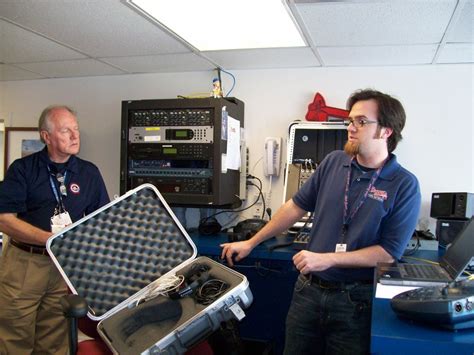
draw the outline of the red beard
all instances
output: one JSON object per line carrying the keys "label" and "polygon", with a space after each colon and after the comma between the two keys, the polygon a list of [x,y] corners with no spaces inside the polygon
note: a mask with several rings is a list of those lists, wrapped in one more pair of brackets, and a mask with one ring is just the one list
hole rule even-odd
{"label": "red beard", "polygon": [[344,147],[344,151],[349,155],[352,156],[356,156],[359,152],[359,145],[355,143],[348,141],[347,141]]}

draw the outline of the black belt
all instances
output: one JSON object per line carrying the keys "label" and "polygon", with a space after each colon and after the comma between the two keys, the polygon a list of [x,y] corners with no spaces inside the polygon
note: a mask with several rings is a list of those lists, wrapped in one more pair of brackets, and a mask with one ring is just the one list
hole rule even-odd
{"label": "black belt", "polygon": [[38,246],[34,246],[24,243],[10,239],[9,243],[17,248],[21,249],[22,250],[33,254],[37,254],[49,256],[49,255],[46,248],[44,247]]}
{"label": "black belt", "polygon": [[358,285],[362,285],[373,284],[373,280],[362,280],[346,282],[344,281],[329,281],[321,279],[314,275],[310,274],[309,276],[304,276],[309,283],[318,286],[323,289],[345,289],[353,287]]}

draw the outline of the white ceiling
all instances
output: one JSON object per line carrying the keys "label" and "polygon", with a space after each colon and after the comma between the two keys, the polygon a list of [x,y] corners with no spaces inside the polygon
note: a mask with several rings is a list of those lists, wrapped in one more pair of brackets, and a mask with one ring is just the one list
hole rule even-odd
{"label": "white ceiling", "polygon": [[[307,43],[307,47],[237,50],[200,52],[138,13],[123,1],[117,0],[0,0],[0,81],[69,77],[115,75],[137,73],[176,72],[210,70],[218,66],[227,70],[244,69],[353,66],[430,65],[442,63],[474,63],[473,31],[474,21],[474,0],[354,0],[350,1],[326,0],[287,0],[288,5]],[[223,16],[219,20],[220,26],[225,32],[225,16],[232,16],[232,9],[223,9]],[[257,30],[259,24],[248,24]]]}

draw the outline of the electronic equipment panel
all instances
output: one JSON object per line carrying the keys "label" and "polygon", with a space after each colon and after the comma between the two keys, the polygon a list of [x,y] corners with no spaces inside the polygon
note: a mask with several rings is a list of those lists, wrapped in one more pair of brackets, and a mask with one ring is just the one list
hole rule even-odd
{"label": "electronic equipment panel", "polygon": [[319,122],[307,123],[295,122],[290,125],[289,130],[288,152],[287,163],[303,163],[309,161],[315,164],[319,164],[327,154],[334,150],[342,150],[347,140],[347,128],[343,123],[333,122]]}
{"label": "electronic equipment panel", "polygon": [[423,287],[403,292],[391,299],[391,306],[394,311],[399,317],[422,322],[428,325],[441,327],[453,330],[474,328],[474,281],[456,282],[446,286],[439,286]]}
{"label": "electronic equipment panel", "polygon": [[[343,123],[335,122],[313,122],[309,123],[295,122],[289,125],[289,134],[287,148],[287,164],[285,173],[284,196],[284,202],[290,199],[298,190],[310,177],[327,154],[335,150],[342,150],[347,140],[347,132],[346,127]],[[309,239],[309,233],[313,222],[311,214],[306,214],[301,221],[296,222],[288,231],[288,235],[295,236],[295,242],[294,247],[297,249],[304,249]]]}
{"label": "electronic equipment panel", "polygon": [[284,202],[291,198],[302,185],[311,175],[327,154],[335,150],[342,150],[347,140],[347,132],[345,124],[334,122],[317,122],[307,123],[295,122],[289,125],[289,134],[287,148],[287,164],[285,180]]}
{"label": "electronic equipment panel", "polygon": [[123,193],[144,183],[151,183],[157,187],[169,204],[176,206],[218,207],[240,206],[239,191],[240,174],[238,170],[226,169],[225,165],[228,143],[228,127],[229,119],[236,119],[243,131],[244,103],[236,98],[204,98],[202,99],[175,99],[153,100],[122,101],[121,179],[119,190]]}

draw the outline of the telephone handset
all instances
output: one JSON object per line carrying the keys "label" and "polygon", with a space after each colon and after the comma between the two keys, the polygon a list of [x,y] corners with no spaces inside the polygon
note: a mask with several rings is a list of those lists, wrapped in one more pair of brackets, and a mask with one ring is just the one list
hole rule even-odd
{"label": "telephone handset", "polygon": [[279,176],[280,171],[281,151],[282,137],[267,137],[265,140],[264,166],[264,176]]}

